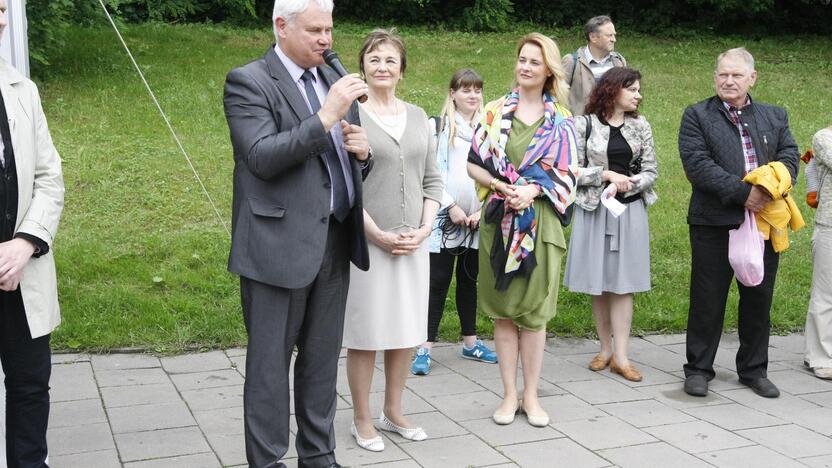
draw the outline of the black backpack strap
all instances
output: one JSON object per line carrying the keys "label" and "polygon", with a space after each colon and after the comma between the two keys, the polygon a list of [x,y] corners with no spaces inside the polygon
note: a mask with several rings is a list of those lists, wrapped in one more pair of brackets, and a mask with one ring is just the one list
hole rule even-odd
{"label": "black backpack strap", "polygon": [[588,167],[588,154],[587,150],[588,146],[588,141],[590,137],[592,130],[592,120],[591,115],[583,115],[586,122],[585,137],[585,145],[584,152],[585,154],[584,167]]}

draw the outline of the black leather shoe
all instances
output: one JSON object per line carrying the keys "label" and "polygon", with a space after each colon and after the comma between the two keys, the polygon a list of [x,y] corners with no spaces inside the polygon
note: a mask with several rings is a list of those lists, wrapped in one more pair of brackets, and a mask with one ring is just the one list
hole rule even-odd
{"label": "black leather shoe", "polygon": [[706,396],[708,392],[708,382],[706,376],[695,374],[687,377],[684,384],[684,391],[688,394],[693,396],[702,397]]}
{"label": "black leather shoe", "polygon": [[335,462],[331,464],[326,468],[342,468],[342,465],[341,465],[336,462]]}
{"label": "black leather shoe", "polygon": [[739,381],[743,384],[750,387],[755,393],[763,397],[770,398],[775,398],[779,397],[780,393],[778,389],[770,380],[765,377],[758,377],[760,378],[748,379],[740,378]]}

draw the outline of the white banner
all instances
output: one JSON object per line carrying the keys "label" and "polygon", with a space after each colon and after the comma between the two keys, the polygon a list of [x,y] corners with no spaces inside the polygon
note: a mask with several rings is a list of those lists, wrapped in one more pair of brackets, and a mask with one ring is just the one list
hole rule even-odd
{"label": "white banner", "polygon": [[19,71],[28,77],[29,75],[29,62],[28,49],[27,26],[25,7],[25,0],[9,0],[7,3],[7,9],[6,16],[9,23],[0,40],[0,56]]}

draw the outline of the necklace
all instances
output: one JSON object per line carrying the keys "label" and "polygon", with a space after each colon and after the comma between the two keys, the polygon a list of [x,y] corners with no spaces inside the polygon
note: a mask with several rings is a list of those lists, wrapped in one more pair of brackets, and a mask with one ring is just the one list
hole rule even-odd
{"label": "necklace", "polygon": [[399,102],[397,98],[394,103],[394,116],[392,124],[386,121],[382,118],[380,113],[376,110],[375,106],[372,104],[372,100],[367,100],[367,105],[368,103],[370,109],[380,123],[389,128],[395,128],[401,125],[401,123],[398,118],[399,114],[398,109],[398,104]]}

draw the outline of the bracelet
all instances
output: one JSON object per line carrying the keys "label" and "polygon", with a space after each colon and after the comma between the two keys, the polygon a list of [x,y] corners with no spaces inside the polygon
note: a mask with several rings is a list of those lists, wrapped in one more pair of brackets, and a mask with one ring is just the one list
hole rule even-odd
{"label": "bracelet", "polygon": [[496,191],[496,186],[499,181],[500,180],[496,177],[494,177],[490,182],[489,186],[491,191]]}

